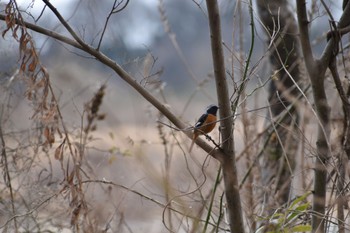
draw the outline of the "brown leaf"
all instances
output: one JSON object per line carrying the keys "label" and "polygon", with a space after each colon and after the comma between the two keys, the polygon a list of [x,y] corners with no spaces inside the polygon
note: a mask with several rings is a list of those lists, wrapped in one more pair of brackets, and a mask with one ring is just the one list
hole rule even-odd
{"label": "brown leaf", "polygon": [[80,214],[81,208],[82,207],[80,203],[78,206],[76,206],[72,213],[71,221],[71,225],[76,225]]}
{"label": "brown leaf", "polygon": [[43,133],[47,140],[48,140],[50,133],[50,131],[48,127],[45,127],[44,132]]}
{"label": "brown leaf", "polygon": [[48,142],[49,140],[50,145],[51,144],[55,142],[54,130],[51,128],[49,136],[50,136]]}
{"label": "brown leaf", "polygon": [[25,72],[26,64],[27,63],[23,62],[22,63],[20,67],[20,70],[24,72]]}
{"label": "brown leaf", "polygon": [[[20,28],[20,26],[18,25],[16,25],[13,30],[13,37],[17,40],[18,40],[18,36],[17,33]],[[21,31],[22,35],[23,33],[23,28]]]}
{"label": "brown leaf", "polygon": [[104,120],[106,116],[106,114],[99,114],[97,117],[98,120]]}
{"label": "brown leaf", "polygon": [[46,140],[50,145],[51,147],[52,143],[56,142],[55,141],[54,132],[47,127],[45,127],[44,132],[45,133],[43,133],[46,138]]}
{"label": "brown leaf", "polygon": [[54,156],[56,160],[62,160],[62,147],[60,146],[56,148],[55,151]]}
{"label": "brown leaf", "polygon": [[54,156],[56,160],[62,161],[63,159],[63,155],[65,140],[56,148]]}
{"label": "brown leaf", "polygon": [[73,184],[73,180],[75,175],[74,170],[73,170],[67,178],[67,183],[71,185]]}
{"label": "brown leaf", "polygon": [[35,60],[34,58],[30,64],[29,63],[28,70],[30,72],[34,72],[36,68],[37,64],[36,58]]}
{"label": "brown leaf", "polygon": [[11,28],[9,28],[5,29],[2,33],[2,37],[4,38],[6,34],[10,29]]}
{"label": "brown leaf", "polygon": [[27,43],[30,41],[28,40],[30,39],[26,38],[25,34],[22,34],[19,41],[20,51],[21,52],[25,52],[27,47]]}

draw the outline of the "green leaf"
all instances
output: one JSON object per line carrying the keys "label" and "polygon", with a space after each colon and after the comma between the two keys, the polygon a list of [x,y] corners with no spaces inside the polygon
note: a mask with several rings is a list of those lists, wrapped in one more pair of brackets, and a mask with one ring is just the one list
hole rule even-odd
{"label": "green leaf", "polygon": [[296,207],[295,210],[291,210],[287,217],[287,222],[289,222],[296,217],[302,214],[307,210],[310,205],[309,203],[306,203]]}
{"label": "green leaf", "polygon": [[293,201],[290,206],[289,209],[293,209],[293,207],[297,205],[299,203],[305,200],[306,200],[306,198],[312,193],[310,192],[306,192],[305,194],[299,197],[294,200]]}
{"label": "green leaf", "polygon": [[310,203],[309,202],[304,204],[303,204],[295,208],[296,211],[298,211],[302,212],[306,210],[310,207]]}
{"label": "green leaf", "polygon": [[290,229],[292,233],[293,232],[311,232],[312,228],[311,225],[299,225],[295,226]]}

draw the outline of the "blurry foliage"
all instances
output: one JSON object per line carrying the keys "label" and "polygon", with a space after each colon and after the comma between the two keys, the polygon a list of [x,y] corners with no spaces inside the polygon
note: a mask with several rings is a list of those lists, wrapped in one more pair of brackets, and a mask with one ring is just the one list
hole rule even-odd
{"label": "blurry foliage", "polygon": [[297,197],[293,200],[290,203],[287,207],[282,207],[274,212],[268,219],[263,219],[264,225],[255,232],[260,233],[260,232],[271,233],[276,233],[281,232],[285,233],[300,232],[311,232],[311,226],[309,223],[310,219],[310,215],[309,211],[311,210],[311,205],[307,199],[311,193],[307,191],[303,196]]}

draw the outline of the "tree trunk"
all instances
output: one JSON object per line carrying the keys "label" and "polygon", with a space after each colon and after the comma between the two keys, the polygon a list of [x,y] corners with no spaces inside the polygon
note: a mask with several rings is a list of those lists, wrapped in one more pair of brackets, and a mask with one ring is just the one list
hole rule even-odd
{"label": "tree trunk", "polygon": [[258,13],[265,28],[266,35],[268,36],[269,56],[272,69],[272,80],[270,84],[269,94],[270,114],[268,118],[273,118],[269,123],[273,124],[267,139],[269,141],[263,155],[261,170],[263,186],[269,188],[264,195],[265,203],[268,205],[266,209],[268,213],[285,203],[289,200],[292,174],[295,164],[295,157],[298,147],[298,136],[295,127],[298,122],[298,113],[297,108],[293,104],[296,100],[299,92],[295,85],[300,79],[300,50],[297,36],[298,32],[296,21],[293,16],[293,12],[288,7],[288,1],[284,0],[257,0]]}
{"label": "tree trunk", "polygon": [[217,94],[220,110],[220,124],[222,140],[222,150],[219,150],[222,154],[220,162],[222,166],[228,213],[231,232],[242,233],[244,232],[243,216],[241,204],[241,200],[239,190],[234,148],[233,128],[234,122],[232,117],[232,111],[230,106],[230,102],[226,75],[224,55],[222,45],[221,29],[219,9],[216,0],[206,0],[207,5],[211,40],[211,46]]}

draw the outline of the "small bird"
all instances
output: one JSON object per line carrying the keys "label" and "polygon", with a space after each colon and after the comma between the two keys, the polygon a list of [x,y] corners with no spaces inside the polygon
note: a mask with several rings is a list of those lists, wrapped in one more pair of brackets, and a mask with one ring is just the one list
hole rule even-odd
{"label": "small bird", "polygon": [[192,148],[197,137],[201,135],[205,135],[211,132],[215,127],[217,119],[216,114],[217,114],[218,106],[214,105],[209,105],[207,108],[206,113],[203,114],[196,123],[194,127],[194,132],[192,142],[190,147],[189,152],[191,152]]}

